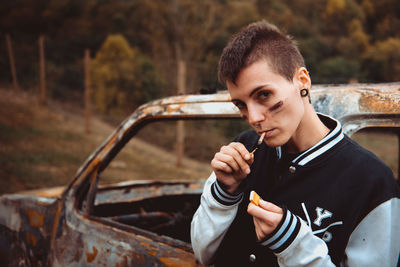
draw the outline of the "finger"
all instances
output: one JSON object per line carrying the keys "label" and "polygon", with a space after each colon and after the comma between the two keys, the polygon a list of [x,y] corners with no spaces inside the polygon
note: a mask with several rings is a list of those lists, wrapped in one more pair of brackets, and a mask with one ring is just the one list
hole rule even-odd
{"label": "finger", "polygon": [[246,162],[249,166],[250,165],[254,162],[254,153],[250,153],[242,143],[232,143],[232,145],[238,152]]}
{"label": "finger", "polygon": [[274,213],[278,213],[283,214],[283,209],[280,207],[270,202],[260,199],[259,206],[265,210],[270,211]]}
{"label": "finger", "polygon": [[249,203],[247,212],[255,218],[260,220],[269,225],[273,226],[277,226],[282,218],[282,214],[280,213],[272,212],[264,209],[251,203]]}
{"label": "finger", "polygon": [[258,240],[260,240],[264,239],[266,235],[273,231],[270,226],[267,226],[268,230],[265,231],[265,224],[262,223],[262,221],[254,217],[253,216],[253,221],[255,228],[256,235]]}
{"label": "finger", "polygon": [[242,146],[245,147],[242,144],[238,143],[232,143],[228,146],[223,146],[225,147],[221,148],[221,152],[225,154],[231,155],[232,157],[240,167],[240,168],[242,171],[242,172],[247,174],[250,173],[250,166],[246,159],[244,158],[242,154],[237,148]]}
{"label": "finger", "polygon": [[241,154],[242,158],[246,160],[246,161],[251,160],[251,155],[244,145],[242,143],[236,142],[232,142],[230,145],[234,148]]}
{"label": "finger", "polygon": [[241,170],[241,168],[234,158],[229,154],[222,153],[218,153],[215,155],[215,159],[219,161],[223,162],[227,164],[236,172]]}
{"label": "finger", "polygon": [[227,173],[232,173],[233,171],[233,169],[227,164],[214,158],[211,162],[211,166],[212,168],[215,172],[219,171]]}
{"label": "finger", "polygon": [[265,223],[265,222],[254,217],[253,218],[253,222],[255,227],[255,231],[257,236],[257,239],[260,240],[264,239],[266,236],[274,231],[276,227],[276,225],[270,224]]}
{"label": "finger", "polygon": [[270,202],[264,200],[255,192],[257,191],[251,191],[250,194],[250,201],[257,206],[259,206],[265,210],[277,213],[281,213],[282,215],[283,211],[282,208]]}

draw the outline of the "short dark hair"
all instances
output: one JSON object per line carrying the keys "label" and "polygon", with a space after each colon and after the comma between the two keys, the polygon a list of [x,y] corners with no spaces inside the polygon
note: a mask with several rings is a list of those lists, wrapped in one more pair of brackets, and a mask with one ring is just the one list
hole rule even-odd
{"label": "short dark hair", "polygon": [[290,81],[292,81],[296,70],[300,67],[305,67],[304,59],[300,53],[296,43],[291,37],[282,33],[276,26],[265,21],[265,20],[253,23],[242,29],[236,34],[232,38],[224,49],[220,58],[218,69],[218,77],[220,82],[224,84],[228,81],[235,83],[239,72],[244,68],[262,59],[267,61],[272,69]]}

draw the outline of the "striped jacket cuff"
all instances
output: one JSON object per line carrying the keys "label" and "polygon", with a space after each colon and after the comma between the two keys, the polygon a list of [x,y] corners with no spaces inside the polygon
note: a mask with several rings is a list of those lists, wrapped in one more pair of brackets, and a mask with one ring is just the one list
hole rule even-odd
{"label": "striped jacket cuff", "polygon": [[227,206],[233,205],[239,202],[240,202],[243,197],[243,192],[237,195],[233,195],[223,189],[223,187],[218,183],[217,179],[211,186],[211,191],[212,195],[216,201],[217,200],[220,203]]}
{"label": "striped jacket cuff", "polygon": [[296,237],[300,230],[301,223],[299,219],[288,210],[284,209],[283,217],[281,221],[274,231],[265,238],[260,241],[261,245],[269,247],[274,253],[279,253],[286,249],[293,241]]}

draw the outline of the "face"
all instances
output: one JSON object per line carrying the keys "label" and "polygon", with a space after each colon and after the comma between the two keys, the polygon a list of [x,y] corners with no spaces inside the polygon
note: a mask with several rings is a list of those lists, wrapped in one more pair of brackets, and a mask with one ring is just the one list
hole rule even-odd
{"label": "face", "polygon": [[227,86],[233,103],[239,108],[241,115],[260,135],[264,132],[266,133],[264,140],[268,145],[274,147],[284,145],[296,134],[304,114],[304,101],[300,94],[300,90],[304,88],[300,78],[299,80],[297,72],[292,83],[282,76],[273,71],[265,60],[261,60],[256,62],[242,70],[237,77],[236,84],[228,81]]}

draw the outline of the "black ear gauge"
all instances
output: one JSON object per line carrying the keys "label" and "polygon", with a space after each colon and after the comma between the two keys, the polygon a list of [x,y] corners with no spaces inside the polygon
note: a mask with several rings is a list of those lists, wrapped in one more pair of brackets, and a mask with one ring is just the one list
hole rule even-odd
{"label": "black ear gauge", "polygon": [[306,88],[304,88],[300,90],[300,94],[303,98],[304,97],[308,96],[309,92],[310,91]]}
{"label": "black ear gauge", "polygon": [[307,97],[308,95],[309,103],[311,103],[311,99],[309,93],[309,89],[305,88],[304,88],[300,90],[300,93],[301,97]]}

